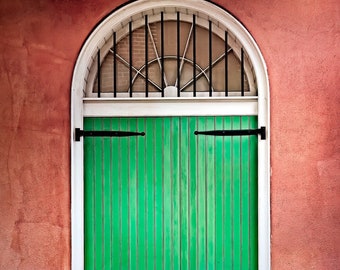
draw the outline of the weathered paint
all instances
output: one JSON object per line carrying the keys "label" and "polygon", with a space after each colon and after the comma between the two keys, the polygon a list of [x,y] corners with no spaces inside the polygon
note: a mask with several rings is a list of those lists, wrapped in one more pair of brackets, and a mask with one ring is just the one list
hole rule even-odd
{"label": "weathered paint", "polygon": [[[70,89],[73,67],[82,44],[88,34],[98,21],[124,1],[95,0],[81,1],[23,1],[0,1],[0,86],[0,170],[1,174],[0,183],[0,269],[70,269],[70,162],[69,153]],[[292,1],[250,1],[221,1],[215,1],[234,14],[247,28],[258,43],[267,63],[271,88],[272,188],[271,194],[272,222],[272,269],[338,269],[340,264],[340,168],[339,133],[340,81],[339,77],[340,3],[336,0]]]}

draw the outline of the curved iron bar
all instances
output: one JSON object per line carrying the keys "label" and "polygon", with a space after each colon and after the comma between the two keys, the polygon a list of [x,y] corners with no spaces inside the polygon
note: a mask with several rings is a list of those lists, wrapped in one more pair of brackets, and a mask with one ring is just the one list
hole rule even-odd
{"label": "curved iron bar", "polygon": [[[182,91],[193,83],[194,79],[198,79],[203,75],[205,76],[208,82],[209,82],[209,78],[207,74],[205,73],[209,68],[209,64],[207,67],[203,69],[201,67],[201,72],[194,77],[196,78],[193,78],[184,85],[181,89],[181,91]],[[211,63],[212,67],[216,65],[218,63],[225,57],[225,53],[224,53],[221,55]],[[232,48],[231,48],[226,52],[228,53],[232,51]],[[192,62],[191,59],[189,62],[193,63]],[[211,90],[214,91],[214,89]]]}
{"label": "curved iron bar", "polygon": [[[135,71],[137,72],[133,78],[132,84],[136,79],[139,74],[140,75],[144,77],[145,79],[145,75],[142,73],[140,72],[145,68],[145,64],[139,69]],[[197,64],[196,63],[196,68],[201,71],[200,75],[202,76],[204,72],[204,74],[207,80],[208,80],[208,76],[205,74],[203,69]],[[187,62],[191,64],[193,64],[193,61],[189,59],[184,57],[181,57],[179,58],[183,60],[183,62]],[[170,56],[165,56],[164,59],[171,59],[176,60],[177,58],[177,56],[169,55]],[[154,58],[148,62],[148,65],[153,63],[159,60],[160,59]],[[186,83],[186,87],[184,88],[182,87],[180,91],[184,90],[188,85]],[[161,87],[159,86],[156,88],[160,91],[161,91]]]}
{"label": "curved iron bar", "polygon": [[[134,81],[136,76],[139,74],[145,79],[146,78],[145,75],[140,72],[141,69],[138,70],[138,69],[133,66],[132,65],[133,70],[137,73],[136,74],[132,80],[132,84]],[[128,62],[129,61],[127,61],[122,57],[118,54],[116,54],[119,59],[124,65],[128,67],[130,66]],[[156,83],[149,79],[148,80],[149,82],[160,91],[161,91],[161,87]],[[113,53],[113,52],[110,48],[110,52]],[[128,91],[129,93],[129,88]],[[143,66],[145,66],[144,64]]]}
{"label": "curved iron bar", "polygon": [[[161,57],[159,57],[159,56],[157,48],[156,43],[154,40],[152,32],[149,23],[148,26],[149,34],[154,50],[154,51],[156,55],[160,70],[162,70]],[[164,79],[163,77],[166,86],[168,85],[167,80],[165,74],[164,75]]]}
{"label": "curved iron bar", "polygon": [[[194,25],[192,24],[189,32],[188,35],[185,47],[183,53],[182,60],[180,64],[180,68],[179,73],[181,74],[184,63],[184,59],[186,59],[187,49],[188,51],[190,41],[193,31]],[[177,77],[175,84],[176,88],[178,84],[178,79]]]}

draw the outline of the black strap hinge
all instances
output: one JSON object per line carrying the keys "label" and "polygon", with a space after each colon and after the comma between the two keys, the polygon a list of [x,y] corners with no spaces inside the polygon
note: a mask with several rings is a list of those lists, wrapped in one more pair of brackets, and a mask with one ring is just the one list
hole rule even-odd
{"label": "black strap hinge", "polygon": [[144,136],[145,134],[144,132],[140,132],[122,131],[88,131],[82,130],[79,128],[75,128],[75,141],[80,141],[80,137],[120,137],[139,136]]}
{"label": "black strap hinge", "polygon": [[194,134],[197,135],[201,135],[220,136],[237,136],[256,135],[260,135],[261,140],[265,140],[266,138],[266,128],[262,126],[260,129],[254,129],[234,130],[220,130],[200,131],[195,131]]}

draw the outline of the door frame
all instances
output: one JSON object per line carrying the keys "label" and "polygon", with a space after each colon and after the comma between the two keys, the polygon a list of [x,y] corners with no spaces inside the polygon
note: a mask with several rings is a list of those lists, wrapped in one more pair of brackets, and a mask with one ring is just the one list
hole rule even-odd
{"label": "door frame", "polygon": [[[71,210],[71,269],[84,269],[84,229],[83,214],[84,210],[83,191],[83,140],[75,141],[75,128],[83,128],[83,118],[89,116],[113,116],[117,117],[132,116],[166,116],[181,115],[185,116],[194,115],[258,115],[258,127],[266,126],[266,140],[258,140],[258,255],[259,269],[270,270],[270,135],[269,83],[266,65],[263,57],[255,41],[244,26],[225,10],[208,1],[198,0],[184,0],[180,1],[162,0],[162,6],[179,6],[207,14],[215,20],[226,25],[237,37],[248,54],[253,65],[258,87],[258,97],[203,98],[187,99],[166,98],[158,99],[128,99],[130,100],[83,98],[83,92],[86,87],[86,79],[88,75],[88,68],[92,62],[92,54],[100,47],[107,36],[112,33],[112,28],[133,14],[154,7],[159,7],[160,2],[143,0],[130,3],[112,13],[107,17],[94,29],[85,42],[80,52],[74,69],[71,90]],[[138,110],[131,110],[132,106],[138,106]]]}

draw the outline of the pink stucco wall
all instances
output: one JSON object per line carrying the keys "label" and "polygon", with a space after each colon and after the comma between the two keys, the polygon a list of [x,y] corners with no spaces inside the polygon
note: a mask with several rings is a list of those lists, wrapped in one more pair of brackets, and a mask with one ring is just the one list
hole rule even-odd
{"label": "pink stucco wall", "polygon": [[[33,1],[1,0],[0,5],[0,225],[0,269],[70,269],[70,145],[69,141],[70,109],[70,88],[73,69],[79,50],[86,37],[99,20],[124,1],[102,0]],[[249,30],[257,42],[267,63],[271,89],[271,148],[272,176],[271,180],[272,262],[272,269],[340,269],[340,141],[339,137],[340,117],[340,4],[339,0],[288,1],[268,0],[256,1],[252,0],[230,1],[215,1],[234,14]]]}

